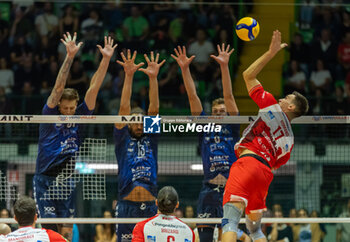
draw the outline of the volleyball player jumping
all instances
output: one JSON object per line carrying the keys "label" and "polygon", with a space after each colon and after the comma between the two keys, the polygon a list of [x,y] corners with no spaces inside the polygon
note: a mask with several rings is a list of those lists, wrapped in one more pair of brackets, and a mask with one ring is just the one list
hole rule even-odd
{"label": "volleyball player jumping", "polygon": [[[204,174],[203,186],[199,195],[199,200],[197,209],[198,217],[203,218],[223,217],[222,206],[222,201],[225,184],[228,177],[231,164],[236,161],[236,157],[233,151],[235,143],[239,140],[239,131],[240,125],[231,125],[222,125],[221,132],[203,133],[199,133],[199,139],[200,151],[202,159]],[[215,99],[212,103],[212,115],[216,116],[229,115],[238,115],[238,109],[232,91],[231,81],[228,64],[230,56],[234,50],[230,50],[230,46],[225,46],[223,43],[222,46],[217,45],[219,56],[210,55],[212,58],[217,61],[220,66],[222,78],[223,92],[224,98]],[[186,47],[178,47],[175,51],[176,56],[171,55],[177,62],[181,69],[183,78],[189,101],[192,115],[205,115],[200,99],[197,95],[195,85],[191,75],[189,65],[196,56],[186,57]],[[199,224],[198,229],[200,240],[204,242],[209,241],[213,241],[214,227],[216,225]],[[240,237],[243,241],[248,236],[240,231]]]}
{"label": "volleyball player jumping", "polygon": [[[157,192],[157,172],[158,168],[157,161],[157,156],[158,140],[156,134],[143,135],[143,124],[127,124],[116,123],[114,129],[115,151],[118,164],[118,192],[119,198],[116,210],[116,217],[121,218],[149,217],[154,216],[157,212],[157,208],[155,203]],[[160,67],[164,64],[165,60],[158,64],[159,54],[155,55],[151,52],[150,59],[144,55],[148,65],[146,69],[139,69],[144,63],[135,64],[136,50],[132,57],[130,50],[127,50],[127,57],[121,54],[123,61],[116,61],[124,67],[125,75],[124,85],[122,91],[119,115],[143,115],[146,113],[140,108],[135,108],[131,109],[130,101],[132,92],[132,83],[134,74],[138,69],[148,75],[149,79],[149,102],[148,115],[156,115],[159,111],[159,105],[158,84],[157,77]],[[134,224],[122,224],[116,225],[117,241],[123,242],[126,241],[131,241]]]}
{"label": "volleyball player jumping", "polygon": [[281,99],[277,102],[275,98],[269,93],[265,91],[256,77],[269,61],[282,49],[288,45],[281,42],[281,33],[277,30],[273,32],[271,43],[268,51],[259,58],[244,71],[243,75],[250,97],[256,102],[260,109],[257,119],[246,128],[241,139],[235,146],[235,153],[239,158],[231,167],[229,177],[225,189],[223,201],[223,206],[224,216],[222,221],[223,231],[223,242],[236,241],[238,224],[244,209],[246,214],[246,225],[250,233],[250,237],[255,241],[264,242],[266,239],[261,229],[261,221],[262,213],[266,208],[265,202],[269,186],[273,178],[272,170],[277,169],[288,161],[294,144],[294,138],[290,122],[293,119],[305,114],[308,109],[308,100],[298,92],[294,92]]}
{"label": "volleyball player jumping", "polygon": [[[74,216],[75,211],[74,198],[74,181],[69,178],[74,171],[74,155],[79,149],[80,144],[79,133],[79,126],[75,124],[46,124],[42,123],[39,128],[39,141],[38,152],[35,175],[33,179],[34,195],[37,204],[39,216],[43,218],[70,217]],[[67,54],[58,74],[54,87],[42,111],[42,115],[91,115],[95,107],[97,95],[108,68],[110,60],[117,45],[113,45],[113,39],[105,37],[104,42],[104,49],[99,45],[97,45],[103,57],[97,71],[92,77],[89,88],[86,93],[83,103],[78,106],[79,97],[78,93],[75,89],[65,88],[66,82],[72,62],[82,43],[76,44],[76,32],[73,37],[68,32],[61,41],[66,47]],[[49,187],[53,185],[55,181],[60,186],[55,186],[55,194],[49,194]],[[49,228],[56,229],[48,225]],[[70,169],[66,168],[70,165]]]}

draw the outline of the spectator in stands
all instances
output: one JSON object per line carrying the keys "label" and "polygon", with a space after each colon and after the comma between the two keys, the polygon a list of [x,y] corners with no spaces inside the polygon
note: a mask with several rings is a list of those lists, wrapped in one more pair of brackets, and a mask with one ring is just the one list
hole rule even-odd
{"label": "spectator in stands", "polygon": [[[122,3],[120,2],[112,1],[108,1],[103,5],[102,9],[104,14],[104,26],[105,26],[107,30],[112,31],[116,30],[116,29],[121,27],[124,18],[123,13]],[[115,38],[119,41],[121,41],[121,39]]]}
{"label": "spectator in stands", "polygon": [[[232,33],[232,26],[234,26],[236,22],[236,19],[234,15],[234,10],[232,6],[228,5],[223,8],[220,8],[217,17],[217,19],[215,28],[216,32],[219,32],[220,29],[224,29],[228,32],[226,33]],[[233,39],[233,34],[229,34],[228,37],[228,42],[232,47]]]}
{"label": "spectator in stands", "polygon": [[15,73],[15,83],[14,87],[15,93],[21,94],[22,93],[23,95],[23,91],[24,83],[29,83],[25,85],[29,85],[33,90],[33,92],[35,92],[39,91],[41,83],[41,77],[36,67],[33,63],[33,60],[31,56],[27,56],[23,58],[23,63]]}
{"label": "spectator in stands", "polygon": [[[98,224],[100,225],[96,225],[95,230],[96,231],[96,235],[94,241],[97,242],[116,242],[117,240],[115,230],[115,225],[111,224]],[[112,218],[112,215],[110,211],[105,211],[103,217],[106,218]]]}
{"label": "spectator in stands", "polygon": [[[318,224],[319,226],[319,227],[321,231],[320,231],[321,233],[321,237],[320,241],[323,241],[324,238],[327,233],[325,226],[325,224],[323,223],[317,223],[313,225],[317,227]],[[317,211],[315,210],[313,210],[310,215],[310,217],[314,218],[318,218],[319,216]]]}
{"label": "spectator in stands", "polygon": [[14,206],[14,214],[15,214],[14,218],[17,222],[19,226],[19,229],[10,233],[5,236],[0,236],[0,241],[16,241],[29,242],[38,241],[47,242],[51,241],[60,242],[64,242],[68,241],[59,234],[51,230],[41,229],[36,229],[35,226],[37,218],[35,201],[31,198],[23,196],[17,200]]}
{"label": "spectator in stands", "polygon": [[[319,224],[311,223],[313,224],[298,224],[294,226],[293,231],[293,237],[295,242],[318,242],[321,240],[322,236],[322,231],[320,228]],[[306,218],[308,217],[308,213],[306,209],[299,209],[298,212],[298,218]]]}
{"label": "spectator in stands", "polygon": [[290,59],[291,61],[295,60],[299,62],[301,69],[307,74],[309,74],[308,69],[308,63],[310,62],[310,58],[309,53],[310,46],[304,42],[303,37],[300,33],[295,33],[289,49],[290,53]]}
{"label": "spectator in stands", "polygon": [[343,39],[342,43],[339,44],[338,49],[338,60],[342,68],[342,77],[342,81],[345,77],[345,73],[347,73],[350,69],[350,32],[346,32],[343,38]]}
{"label": "spectator in stands", "polygon": [[152,50],[153,49],[157,51],[157,52],[161,52],[165,53],[169,51],[171,46],[168,44],[172,43],[170,41],[169,35],[168,37],[169,22],[168,18],[164,17],[163,17],[158,20],[156,25],[153,30],[150,36],[153,40],[154,41]]}
{"label": "spectator in stands", "polygon": [[230,45],[232,46],[232,42],[230,42],[231,40],[229,39],[229,35],[226,29],[220,29],[216,34],[214,41],[214,45],[226,44],[225,45],[225,46]]}
{"label": "spectator in stands", "polygon": [[71,70],[70,75],[68,78],[66,87],[69,88],[73,88],[77,90],[79,94],[80,97],[84,97],[83,96],[86,92],[88,82],[88,78],[83,69],[83,67],[81,62],[79,59],[75,59],[73,62]]}
{"label": "spectator in stands", "polygon": [[341,38],[343,38],[347,32],[350,32],[350,14],[347,10],[343,10],[341,14],[341,24],[340,26]]}
{"label": "spectator in stands", "polygon": [[74,6],[70,4],[66,4],[63,8],[64,12],[62,17],[59,21],[59,28],[60,36],[68,32],[71,33],[77,32],[78,30],[79,24],[79,20]]}
{"label": "spectator in stands", "polygon": [[0,58],[7,58],[9,54],[9,47],[8,43],[9,31],[9,23],[3,19],[2,18],[2,14],[0,10]]}
{"label": "spectator in stands", "polygon": [[326,103],[324,99],[324,97],[323,90],[319,88],[316,88],[314,93],[314,97],[313,100],[310,101],[310,113],[314,115],[324,115],[327,111]]}
{"label": "spectator in stands", "polygon": [[322,7],[320,12],[321,14],[315,23],[314,27],[315,31],[314,35],[317,39],[321,34],[321,30],[325,28],[330,30],[334,39],[338,39],[340,36],[339,26],[338,19],[339,19],[338,15],[338,11],[335,11],[330,8],[331,7],[326,6]]}
{"label": "spectator in stands", "polygon": [[324,94],[328,94],[332,88],[331,81],[332,83],[332,78],[331,74],[329,70],[325,68],[324,63],[320,58],[316,63],[316,68],[315,70],[311,72],[310,81],[310,93],[315,94],[316,89],[321,89]]}
{"label": "spectator in stands", "polygon": [[0,225],[0,235],[6,235],[10,233],[11,233],[11,229],[9,225],[2,223]]}
{"label": "spectator in stands", "polygon": [[184,43],[184,39],[187,37],[185,29],[186,29],[186,14],[182,12],[178,12],[180,13],[177,13],[177,17],[173,19],[170,23],[168,33],[171,40],[173,46],[181,45]]}
{"label": "spectator in stands", "polygon": [[293,91],[297,91],[304,95],[305,95],[306,91],[305,86],[306,78],[305,74],[300,68],[299,63],[295,60],[291,60],[285,80],[284,92],[285,94],[286,95],[293,92]]}
{"label": "spectator in stands", "polygon": [[95,46],[97,41],[99,40],[99,36],[100,36],[103,30],[103,23],[101,20],[99,12],[96,9],[92,8],[94,9],[90,9],[88,18],[82,21],[81,25],[81,29],[82,39],[84,41],[83,52],[92,55],[92,59],[94,55],[96,50]]}
{"label": "spectator in stands", "polygon": [[[350,241],[350,224],[348,223],[339,223],[337,225],[336,242],[346,242]],[[349,218],[350,216],[350,199],[348,199],[345,210],[341,213],[339,217],[344,218]]]}
{"label": "spectator in stands", "polygon": [[44,12],[35,18],[35,22],[36,30],[41,39],[41,43],[47,45],[51,45],[56,46],[57,42],[57,37],[59,33],[59,26],[58,17],[53,14],[53,3],[49,2],[45,2],[44,5]]}
{"label": "spectator in stands", "polygon": [[14,85],[14,74],[13,70],[8,68],[8,63],[6,59],[5,58],[1,58],[0,61],[0,87],[2,87],[5,89],[5,93],[7,94],[12,93],[12,89]]}
{"label": "spectator in stands", "polygon": [[193,55],[196,57],[193,61],[195,79],[198,80],[207,81],[205,82],[210,82],[212,77],[211,73],[210,64],[211,60],[210,55],[214,54],[215,50],[212,43],[208,40],[207,39],[207,35],[205,30],[203,29],[198,29],[196,33],[196,41],[189,45],[188,53],[189,55]]}
{"label": "spectator in stands", "polygon": [[178,218],[183,218],[184,217],[183,212],[183,210],[182,209],[178,207],[178,208],[175,209],[175,216]]}
{"label": "spectator in stands", "polygon": [[313,13],[315,5],[315,1],[313,0],[303,0],[300,9],[300,20],[299,22],[301,29],[308,29],[312,26],[311,25],[313,18]]}
{"label": "spectator in stands", "polygon": [[180,94],[180,89],[183,84],[179,84],[178,80],[182,77],[179,76],[178,70],[178,66],[176,62],[172,62],[168,67],[168,71],[161,74],[159,82],[159,91],[160,95],[164,98],[167,98],[161,103],[164,104],[164,101],[171,106],[172,106],[172,100],[170,100],[174,97],[178,97]]}
{"label": "spectator in stands", "polygon": [[18,8],[14,8],[15,10],[13,14],[14,18],[10,32],[9,42],[10,46],[14,45],[17,39],[17,36],[24,36],[24,37],[29,39],[34,40],[32,36],[33,34],[33,29],[35,29],[35,27],[30,15],[29,15],[28,11],[26,11],[19,7]]}
{"label": "spectator in stands", "polygon": [[312,51],[310,54],[315,62],[319,59],[321,59],[325,64],[326,62],[330,70],[333,75],[336,75],[337,71],[336,69],[338,64],[337,63],[337,44],[331,38],[331,31],[328,29],[323,29],[321,32],[321,36],[319,40],[316,41],[313,45]]}
{"label": "spectator in stands", "polygon": [[[270,226],[268,226],[266,232],[268,241],[288,241],[292,242],[293,240],[293,233],[292,229],[289,225],[282,223],[283,224],[274,223]],[[276,218],[283,218],[283,213],[281,209],[277,209],[273,211],[273,216]]]}
{"label": "spectator in stands", "polygon": [[33,48],[27,42],[24,35],[20,35],[15,37],[15,43],[12,47],[10,51],[10,55],[12,66],[15,72],[19,67],[21,65],[22,65],[25,60],[25,58],[32,58],[33,56]]}
{"label": "spectator in stands", "polygon": [[127,48],[134,49],[141,52],[146,50],[146,47],[145,40],[149,33],[149,24],[146,18],[144,18],[141,14],[140,7],[135,5],[131,7],[131,16],[127,17],[124,21],[123,24],[123,31],[124,37],[126,41],[126,46]]}
{"label": "spectator in stands", "polygon": [[[334,100],[331,101],[329,107],[329,112],[327,112],[331,115],[344,115],[348,114],[350,110],[349,109],[348,103],[346,102],[344,94],[344,89],[342,86],[338,85],[337,85],[335,89],[335,96]],[[342,130],[340,130],[340,132],[345,132]]]}

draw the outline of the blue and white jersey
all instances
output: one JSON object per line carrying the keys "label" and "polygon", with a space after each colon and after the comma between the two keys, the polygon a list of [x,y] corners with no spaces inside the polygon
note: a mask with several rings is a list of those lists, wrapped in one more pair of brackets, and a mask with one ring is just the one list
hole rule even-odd
{"label": "blue and white jersey", "polygon": [[119,198],[122,199],[128,195],[136,186],[141,186],[150,192],[153,196],[157,197],[157,173],[158,169],[157,160],[158,142],[157,135],[145,135],[138,139],[131,136],[127,125],[121,129],[114,128],[115,152],[118,164],[118,186]]}
{"label": "blue and white jersey", "polygon": [[[74,155],[79,149],[80,142],[79,135],[79,124],[62,124],[44,123],[40,125],[39,130],[39,134],[38,155],[36,165],[36,174],[42,174],[47,172],[61,164],[66,160]],[[93,112],[93,110],[89,110],[85,102],[84,102],[78,106],[76,110],[76,115],[91,115]],[[42,115],[60,115],[58,108],[59,107],[49,108],[46,103],[42,111]]]}
{"label": "blue and white jersey", "polygon": [[[204,181],[205,183],[214,178],[220,174],[227,178],[228,178],[230,168],[233,162],[237,160],[236,156],[234,152],[234,147],[236,143],[240,138],[239,132],[240,128],[240,124],[223,124],[222,127],[221,132],[211,132],[203,133],[205,132],[199,134],[199,142],[201,157],[202,157],[204,176]],[[206,115],[203,111],[200,115]]]}

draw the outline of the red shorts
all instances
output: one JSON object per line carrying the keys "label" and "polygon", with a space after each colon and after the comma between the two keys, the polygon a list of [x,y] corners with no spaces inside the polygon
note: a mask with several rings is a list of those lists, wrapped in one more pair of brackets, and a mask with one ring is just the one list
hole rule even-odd
{"label": "red shorts", "polygon": [[238,159],[231,167],[229,177],[226,184],[225,189],[223,200],[223,204],[232,201],[240,201],[244,200],[246,204],[246,214],[249,214],[253,212],[258,212],[262,211],[266,209],[265,201],[268,193],[268,189],[270,184],[273,179],[273,174],[270,168],[255,158],[250,156],[246,156]]}

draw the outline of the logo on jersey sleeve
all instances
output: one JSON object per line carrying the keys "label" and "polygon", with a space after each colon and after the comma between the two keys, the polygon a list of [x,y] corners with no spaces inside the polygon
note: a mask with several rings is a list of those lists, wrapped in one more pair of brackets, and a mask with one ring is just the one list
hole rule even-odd
{"label": "logo on jersey sleeve", "polygon": [[143,128],[143,132],[146,133],[160,133],[161,131],[161,119],[158,114],[157,116],[144,116]]}
{"label": "logo on jersey sleeve", "polygon": [[156,242],[156,236],[148,235],[147,238],[147,242]]}

